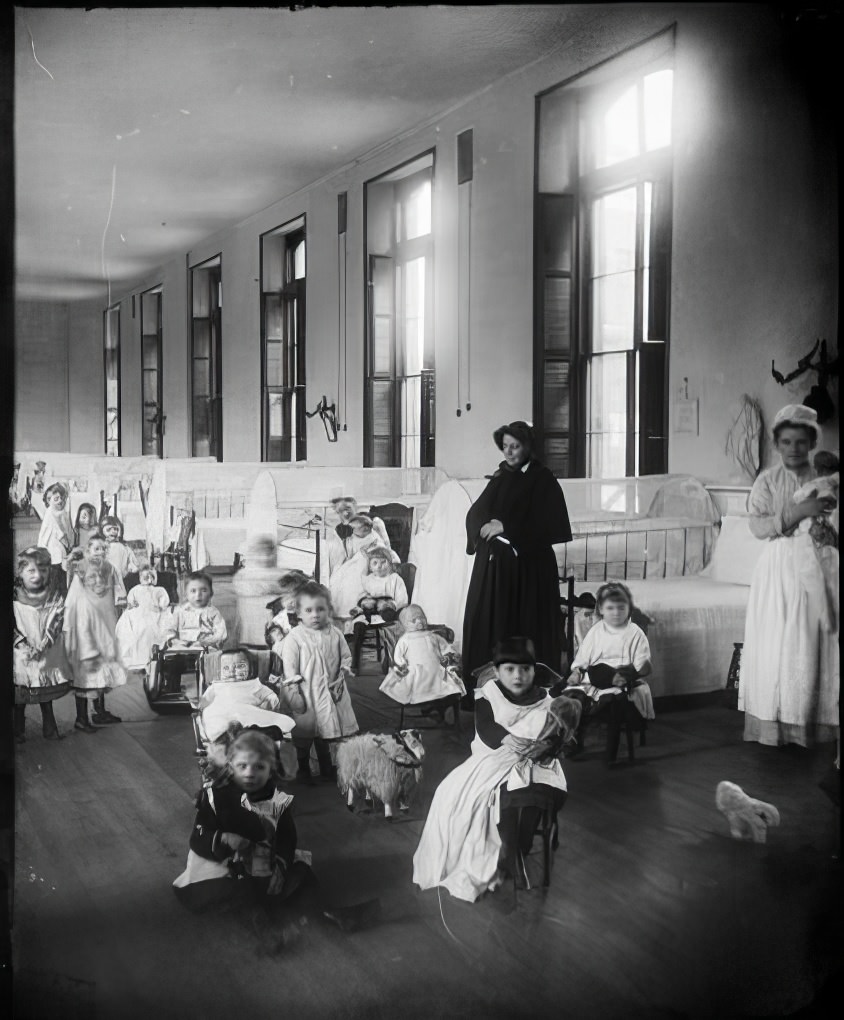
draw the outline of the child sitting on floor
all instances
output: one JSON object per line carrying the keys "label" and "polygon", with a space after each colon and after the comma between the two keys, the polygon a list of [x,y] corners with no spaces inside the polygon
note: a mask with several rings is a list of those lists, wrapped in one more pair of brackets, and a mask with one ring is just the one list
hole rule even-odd
{"label": "child sitting on floor", "polygon": [[649,686],[642,680],[652,671],[649,643],[644,631],[632,621],[633,599],[628,587],[620,582],[608,582],[597,590],[595,612],[600,618],[586,634],[575,656],[565,693],[581,702],[582,714],[574,754],[582,751],[586,726],[601,714],[608,714],[609,730],[607,748],[607,763],[615,762],[621,731],[631,720],[637,729],[643,729],[646,720],[654,718],[653,703]]}
{"label": "child sitting on floor", "polygon": [[[494,891],[510,876],[520,888],[528,885],[523,860],[529,852],[541,813],[546,807],[557,812],[566,799],[566,781],[558,756],[549,755],[547,744],[539,739],[546,731],[552,699],[548,692],[534,684],[535,658],[534,645],[528,638],[514,637],[497,642],[493,656],[495,677],[476,690],[475,733],[470,757],[445,777],[436,790],[414,859],[413,881],[423,889],[444,886],[454,897],[472,902],[486,891]],[[574,705],[572,723],[579,715]]]}
{"label": "child sitting on floor", "polygon": [[450,704],[455,695],[466,696],[466,690],[457,670],[459,659],[453,648],[444,638],[428,629],[428,621],[420,606],[412,604],[402,609],[398,617],[405,631],[396,643],[392,656],[392,664],[379,690],[401,704],[423,705],[429,712],[435,712],[441,716],[444,708],[443,700]]}
{"label": "child sitting on floor", "polygon": [[50,582],[51,557],[47,549],[32,545],[18,555],[14,595],[13,679],[14,683],[14,732],[17,743],[25,742],[25,711],[28,704],[39,704],[42,718],[42,735],[47,739],[61,739],[54,716],[52,701],[67,694],[71,688],[71,669],[65,654],[62,633],[65,604],[64,598]]}
{"label": "child sitting on floor", "polygon": [[[279,788],[275,748],[268,736],[250,729],[236,734],[227,749],[228,773],[213,784],[204,786],[196,801],[197,810],[190,840],[186,869],[173,882],[174,892],[183,905],[195,912],[238,907],[245,908],[260,925],[260,938],[268,944],[272,938],[272,924],[283,908],[295,904],[297,913],[319,907],[317,884],[310,866],[311,854],[297,848],[297,833],[292,811],[293,797]],[[338,924],[344,931],[352,931],[377,919],[380,903],[375,900],[349,907],[319,910],[321,916]]]}
{"label": "child sitting on floor", "polygon": [[117,622],[116,633],[121,660],[127,669],[137,671],[146,669],[150,659],[152,646],[161,643],[163,626],[169,616],[170,600],[167,590],[157,585],[157,572],[149,565],[139,570],[139,583],[131,588],[127,595],[127,609]]}
{"label": "child sitting on floor", "polygon": [[[408,604],[407,590],[404,581],[395,571],[390,553],[380,545],[363,551],[365,562],[360,583],[362,590],[356,604],[350,608],[350,617],[355,621],[353,625],[353,669],[359,669],[361,651],[367,625],[376,614],[386,623],[391,624],[397,619],[398,611]],[[366,622],[358,620],[362,615]]]}
{"label": "child sitting on floor", "polygon": [[309,761],[311,743],[315,745],[321,777],[334,780],[336,773],[328,743],[353,734],[359,729],[345,680],[351,675],[351,655],[344,635],[332,622],[331,600],[328,591],[314,580],[301,587],[297,595],[296,611],[300,621],[283,640],[280,649],[285,680],[282,686],[282,710],[296,720],[293,738],[297,748],[299,781],[311,784]]}
{"label": "child sitting on floor", "polygon": [[220,611],[210,603],[213,593],[213,583],[209,575],[201,571],[196,571],[189,574],[186,584],[184,601],[173,610],[172,616],[165,629],[164,640],[164,647],[203,648],[221,648],[227,637],[226,623]]}
{"label": "child sitting on floor", "polygon": [[100,528],[107,544],[107,557],[118,572],[121,578],[125,578],[127,574],[138,572],[139,568],[135,556],[123,540],[123,523],[115,516],[105,516],[100,523]]}

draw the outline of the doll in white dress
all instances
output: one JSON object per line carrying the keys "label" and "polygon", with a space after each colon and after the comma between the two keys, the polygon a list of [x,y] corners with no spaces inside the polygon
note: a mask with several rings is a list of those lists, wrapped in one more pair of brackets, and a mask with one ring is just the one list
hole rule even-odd
{"label": "doll in white dress", "polygon": [[135,671],[146,670],[153,645],[162,643],[164,627],[170,616],[170,599],[166,590],[157,584],[157,572],[149,565],[139,571],[139,584],[131,588],[127,595],[127,608],[116,624],[116,634],[121,661],[127,669]]}
{"label": "doll in white dress", "polygon": [[409,705],[428,705],[456,695],[465,696],[466,690],[458,671],[459,659],[453,648],[444,638],[428,629],[428,620],[419,605],[409,605],[398,615],[405,632],[397,641],[392,657],[392,665],[380,687],[381,691],[400,704]]}

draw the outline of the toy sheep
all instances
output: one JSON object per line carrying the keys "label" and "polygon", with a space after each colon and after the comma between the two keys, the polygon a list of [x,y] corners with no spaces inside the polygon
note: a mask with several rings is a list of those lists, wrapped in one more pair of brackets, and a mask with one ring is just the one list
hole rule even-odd
{"label": "toy sheep", "polygon": [[356,796],[362,796],[367,800],[376,799],[383,802],[386,820],[392,821],[396,810],[407,810],[422,775],[421,765],[425,754],[419,731],[406,729],[389,734],[366,734],[355,736],[343,741],[338,745],[336,759],[338,788],[346,796],[348,810],[354,810]]}
{"label": "toy sheep", "polygon": [[721,781],[716,788],[716,805],[729,821],[731,835],[737,839],[749,839],[758,843],[765,843],[768,825],[775,826],[780,824],[779,812],[773,805],[751,798],[738,786],[732,782]]}

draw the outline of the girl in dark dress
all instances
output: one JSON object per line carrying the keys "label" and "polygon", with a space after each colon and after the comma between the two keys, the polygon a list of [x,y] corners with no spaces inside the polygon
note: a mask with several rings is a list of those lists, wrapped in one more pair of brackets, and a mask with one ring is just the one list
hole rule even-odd
{"label": "girl in dark dress", "polygon": [[475,687],[472,672],[490,661],[497,635],[517,633],[533,639],[537,659],[558,673],[561,669],[562,627],[557,564],[552,545],[569,542],[572,537],[565,499],[556,477],[533,457],[534,439],[531,427],[521,420],[498,428],[492,436],[505,458],[467,515],[467,553],[476,555],[465,610],[462,655],[466,688]]}

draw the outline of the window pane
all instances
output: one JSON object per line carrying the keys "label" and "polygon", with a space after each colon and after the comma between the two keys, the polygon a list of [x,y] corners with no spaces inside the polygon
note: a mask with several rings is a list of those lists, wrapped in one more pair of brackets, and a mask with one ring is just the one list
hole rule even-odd
{"label": "window pane", "polygon": [[599,168],[611,165],[639,155],[639,139],[637,85],[633,84],[624,92],[595,120],[595,166]]}
{"label": "window pane", "polygon": [[634,304],[635,294],[635,273],[631,272],[595,279],[592,283],[592,347],[594,352],[599,353],[606,351],[633,349]]}
{"label": "window pane", "polygon": [[417,375],[423,366],[424,352],[425,269],[425,257],[410,260],[405,266],[404,335],[405,344],[404,355],[404,371],[406,375]]}
{"label": "window pane", "polygon": [[571,280],[567,278],[547,278],[544,283],[544,350],[565,353],[570,352],[571,298]]}
{"label": "window pane", "polygon": [[627,415],[626,400],[626,354],[614,354],[601,357],[595,357],[590,361],[589,376],[589,471],[590,477],[624,477],[626,473],[626,419]]}
{"label": "window pane", "polygon": [[597,199],[593,204],[592,227],[592,276],[600,276],[635,268],[636,218],[636,188],[632,187],[616,191]]}
{"label": "window pane", "polygon": [[563,477],[568,477],[569,455],[569,439],[557,437],[546,437],[544,448],[544,463],[553,474]]}
{"label": "window pane", "polygon": [[294,269],[294,279],[305,279],[305,258],[306,252],[304,239],[295,248],[293,257]]}
{"label": "window pane", "polygon": [[283,358],[282,353],[283,347],[280,341],[268,341],[266,348],[266,385],[271,387],[283,385]]}
{"label": "window pane", "polygon": [[406,237],[409,240],[431,233],[431,183],[430,179],[421,183],[411,194],[404,206]]}
{"label": "window pane", "polygon": [[392,381],[381,381],[373,380],[372,385],[372,431],[375,436],[392,436],[393,426]]}
{"label": "window pane", "polygon": [[673,71],[667,68],[644,77],[644,87],[645,144],[648,152],[671,144],[672,90],[673,86]]}

